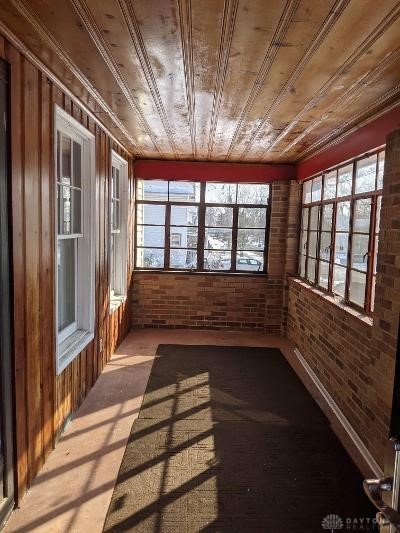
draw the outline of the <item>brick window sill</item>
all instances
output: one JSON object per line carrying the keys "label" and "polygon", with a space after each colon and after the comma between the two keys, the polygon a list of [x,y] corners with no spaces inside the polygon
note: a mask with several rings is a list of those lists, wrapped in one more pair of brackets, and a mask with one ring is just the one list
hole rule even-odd
{"label": "brick window sill", "polygon": [[358,310],[347,304],[342,302],[341,297],[328,294],[315,287],[311,285],[299,278],[291,277],[293,278],[289,278],[290,283],[296,284],[300,286],[310,292],[314,294],[319,298],[336,307],[342,309],[346,313],[351,316],[360,320],[367,325],[372,326],[373,322],[372,317]]}

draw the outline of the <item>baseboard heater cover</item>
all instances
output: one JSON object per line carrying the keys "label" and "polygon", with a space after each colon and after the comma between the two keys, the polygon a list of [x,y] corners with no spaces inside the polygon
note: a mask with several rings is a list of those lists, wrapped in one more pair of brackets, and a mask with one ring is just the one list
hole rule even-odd
{"label": "baseboard heater cover", "polygon": [[359,453],[377,478],[383,477],[383,472],[382,470],[357,433],[352,426],[335,401],[320,380],[308,363],[296,347],[294,351],[299,361],[331,409],[339,422],[357,449]]}

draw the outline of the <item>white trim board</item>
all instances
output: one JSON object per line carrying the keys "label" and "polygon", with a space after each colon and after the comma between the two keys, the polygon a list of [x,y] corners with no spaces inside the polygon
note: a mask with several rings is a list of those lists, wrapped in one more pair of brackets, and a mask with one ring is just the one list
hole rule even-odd
{"label": "white trim board", "polygon": [[294,352],[302,366],[315,385],[334,414],[342,427],[357,449],[359,453],[378,479],[379,478],[383,477],[383,472],[378,464],[348,420],[330,394],[297,348],[295,348]]}

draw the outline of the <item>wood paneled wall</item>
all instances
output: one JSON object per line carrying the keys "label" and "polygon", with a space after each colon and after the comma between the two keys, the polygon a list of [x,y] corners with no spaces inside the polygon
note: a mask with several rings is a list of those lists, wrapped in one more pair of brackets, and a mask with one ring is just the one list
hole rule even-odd
{"label": "wood paneled wall", "polygon": [[[21,498],[32,482],[58,438],[65,424],[87,395],[115,348],[127,333],[130,322],[128,301],[110,316],[108,283],[109,263],[108,243],[109,235],[109,178],[111,162],[111,147],[128,160],[126,155],[94,121],[8,42],[0,36],[0,56],[10,64],[11,78],[11,204],[12,218],[11,225],[13,256],[13,313],[15,360],[15,438],[17,497]],[[55,371],[55,322],[54,318],[55,300],[55,256],[55,219],[54,214],[55,188],[53,142],[54,137],[53,124],[55,102],[96,135],[96,321],[95,338],[77,358],[57,377]],[[132,271],[132,243],[130,237],[128,259],[128,289]],[[130,199],[133,197],[133,163],[129,160]],[[128,236],[132,235],[131,229],[133,208],[130,201]]]}

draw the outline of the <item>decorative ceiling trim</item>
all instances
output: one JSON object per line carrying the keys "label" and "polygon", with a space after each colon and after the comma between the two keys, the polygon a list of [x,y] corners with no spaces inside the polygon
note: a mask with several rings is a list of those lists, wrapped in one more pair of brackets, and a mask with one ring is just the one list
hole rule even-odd
{"label": "decorative ceiling trim", "polygon": [[285,36],[300,3],[300,0],[288,0],[286,4],[275,31],[270,42],[259,70],[244,107],[241,111],[237,125],[226,154],[225,159],[229,159],[234,148],[240,132],[243,126],[245,120],[249,114],[264,84],[277,55],[280,47],[278,43],[284,42]]}
{"label": "decorative ceiling trim", "polygon": [[118,66],[116,61],[111,52],[96,22],[84,0],[70,0],[76,12],[84,24],[89,35],[122,91],[129,104],[136,114],[140,124],[151,140],[156,150],[163,156],[165,155],[160,147],[157,139],[137,103],[136,99],[126,81]]}
{"label": "decorative ceiling trim", "polygon": [[210,129],[208,147],[208,158],[211,158],[214,144],[216,130],[227,71],[231,46],[236,19],[239,0],[225,0],[224,7],[218,56],[218,63],[213,98],[213,102]]}
{"label": "decorative ceiling trim", "polygon": [[195,159],[197,157],[196,130],[195,99],[194,74],[193,46],[192,27],[192,13],[191,0],[177,0],[179,15],[183,57],[183,63],[185,78],[186,93],[188,108],[189,122],[192,150],[192,154]]}
{"label": "decorative ceiling trim", "polygon": [[315,95],[296,116],[290,123],[275,139],[272,143],[263,150],[257,159],[261,160],[264,154],[272,150],[295,126],[300,120],[306,112],[312,108],[327,94],[329,89],[338,81],[341,75],[352,67],[360,58],[382,35],[388,28],[398,20],[400,12],[400,4],[397,4],[391,11],[378,25],[356,50],[351,54],[345,62],[318,91]]}
{"label": "decorative ceiling trim", "polygon": [[[144,155],[143,151],[139,146],[119,119],[100,94],[86,77],[74,63],[67,53],[49,32],[37,16],[31,9],[24,0],[12,0],[16,8],[23,17],[29,22],[45,43],[66,66],[78,80],[103,110],[107,114],[124,136],[134,148],[137,154]],[[12,40],[16,47],[37,66],[65,92],[85,110],[108,134],[126,150],[126,148],[109,131],[104,125],[87,106],[70,91],[61,80],[36,57],[2,22],[0,22],[2,30],[6,36]]]}
{"label": "decorative ceiling trim", "polygon": [[164,128],[168,140],[176,159],[181,159],[174,140],[174,135],[168,120],[157,84],[147,52],[134,11],[132,4],[130,0],[118,0],[119,5],[132,41],[134,46],[153,99]]}
{"label": "decorative ceiling trim", "polygon": [[337,0],[315,35],[313,37],[309,46],[293,70],[290,76],[262,118],[261,121],[251,135],[240,157],[241,161],[246,156],[257,137],[259,133],[273,113],[279,106],[290,91],[292,87],[303,72],[309,62],[320,47],[351,0]]}
{"label": "decorative ceiling trim", "polygon": [[[295,146],[316,127],[329,118],[331,114],[339,109],[347,106],[358,97],[367,86],[376,81],[387,68],[400,58],[400,47],[388,56],[372,70],[363,75],[360,79],[344,93],[315,121],[282,150],[278,157],[282,157],[285,153]],[[338,127],[334,131],[325,136],[302,152],[302,156],[308,152],[313,151],[314,147],[318,147],[322,143],[328,142],[329,139],[337,135]],[[394,97],[393,89],[383,96],[390,94]],[[347,125],[349,121],[340,125],[339,129],[343,128],[345,123]],[[354,122],[352,117],[349,122]]]}
{"label": "decorative ceiling trim", "polygon": [[[305,160],[318,154],[330,148],[358,129],[364,126],[400,105],[400,84],[397,84],[395,87],[377,99],[371,107],[366,110],[362,110],[344,122],[338,127],[331,132],[320,139],[297,156],[296,161]],[[387,101],[392,101],[389,105],[385,106]],[[393,98],[397,99],[393,102]],[[364,116],[368,113],[367,117]]]}

